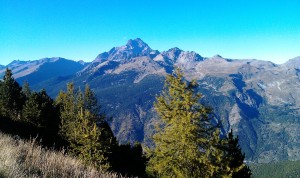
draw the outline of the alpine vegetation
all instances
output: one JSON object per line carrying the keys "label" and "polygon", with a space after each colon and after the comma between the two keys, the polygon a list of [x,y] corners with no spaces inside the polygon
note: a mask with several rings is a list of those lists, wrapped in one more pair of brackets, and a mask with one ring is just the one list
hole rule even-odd
{"label": "alpine vegetation", "polygon": [[149,162],[147,168],[148,173],[155,177],[215,177],[250,177],[251,173],[248,167],[243,163],[244,157],[237,143],[239,140],[233,138],[232,133],[226,138],[221,139],[219,130],[217,126],[212,124],[211,109],[199,103],[202,95],[195,90],[198,85],[195,81],[188,82],[183,80],[183,74],[177,68],[172,75],[168,75],[166,79],[164,89],[159,97],[158,95],[155,108],[161,121],[156,128],[156,132],[153,137],[155,148],[149,152]]}

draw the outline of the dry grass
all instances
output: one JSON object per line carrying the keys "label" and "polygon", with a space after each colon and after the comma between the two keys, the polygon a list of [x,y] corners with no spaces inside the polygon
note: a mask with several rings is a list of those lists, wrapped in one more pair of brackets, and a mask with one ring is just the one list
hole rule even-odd
{"label": "dry grass", "polygon": [[120,177],[119,175],[112,173],[107,173],[96,170],[90,167],[83,166],[80,161],[76,159],[66,155],[63,151],[59,152],[51,150],[46,150],[37,144],[34,139],[30,141],[25,141],[8,136],[0,132],[0,178],[3,177],[15,178],[16,177],[20,178],[25,177],[40,177],[44,178],[49,177],[67,177],[74,178],[81,177],[79,178],[99,177],[103,178],[110,177]]}

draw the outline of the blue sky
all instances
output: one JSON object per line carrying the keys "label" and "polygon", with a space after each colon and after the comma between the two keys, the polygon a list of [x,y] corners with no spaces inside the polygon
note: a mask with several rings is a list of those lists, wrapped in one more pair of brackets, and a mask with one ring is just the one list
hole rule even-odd
{"label": "blue sky", "polygon": [[145,41],[153,49],[163,51],[173,47],[178,47],[184,50],[195,51],[203,56],[208,57],[218,54],[226,58],[251,58],[267,60],[277,63],[282,63],[289,59],[300,55],[300,0],[193,0],[150,0],[123,1],[111,0],[23,0],[0,0],[0,63],[5,65],[14,60],[35,60],[45,57],[64,57],[69,59],[91,61],[100,53],[106,51],[115,46],[120,46],[126,44],[127,40],[138,37]]}

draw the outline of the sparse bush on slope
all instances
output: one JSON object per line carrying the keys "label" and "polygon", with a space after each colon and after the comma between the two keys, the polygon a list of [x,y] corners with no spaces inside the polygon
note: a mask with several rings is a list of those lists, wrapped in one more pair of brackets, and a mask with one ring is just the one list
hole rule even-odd
{"label": "sparse bush on slope", "polygon": [[99,177],[103,178],[110,177],[122,177],[116,174],[110,173],[102,172],[91,167],[84,166],[80,161],[67,155],[65,155],[63,151],[59,152],[51,150],[47,150],[38,145],[34,139],[30,141],[24,141],[20,139],[11,137],[4,134],[0,132],[0,178],[3,177],[15,178],[16,177],[20,178],[25,177],[70,177],[74,178],[78,177],[82,178],[95,177]]}

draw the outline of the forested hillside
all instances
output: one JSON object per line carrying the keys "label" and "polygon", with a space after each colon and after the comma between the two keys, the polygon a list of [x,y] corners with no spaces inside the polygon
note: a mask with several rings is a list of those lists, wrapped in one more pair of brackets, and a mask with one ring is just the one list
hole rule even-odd
{"label": "forested hillside", "polygon": [[[94,92],[86,85],[84,91],[75,87],[74,83],[69,83],[66,90],[61,91],[54,100],[48,96],[45,90],[38,92],[32,91],[27,82],[22,88],[14,79],[11,70],[7,69],[0,83],[0,131],[15,137],[17,142],[2,134],[3,142],[7,142],[7,147],[19,146],[12,150],[14,154],[4,153],[9,157],[5,161],[11,161],[9,166],[1,165],[1,176],[7,177],[16,175],[35,176],[39,177],[60,175],[86,176],[95,175],[96,177],[109,176],[108,171],[113,171],[126,176],[153,177],[163,177],[171,175],[177,177],[250,177],[251,173],[249,168],[244,162],[245,156],[238,144],[238,138],[233,136],[232,132],[226,137],[220,137],[220,125],[214,121],[209,108],[198,102],[202,95],[195,90],[198,85],[196,81],[188,82],[184,80],[183,75],[179,69],[167,77],[165,84],[165,89],[157,99],[156,108],[161,121],[156,124],[156,132],[153,137],[154,147],[143,146],[138,143],[130,145],[120,145],[114,135],[107,122],[108,118],[102,113]],[[60,157],[66,161],[67,167],[72,159],[66,157],[61,153],[52,153],[41,148],[50,148],[58,150],[64,149],[66,154],[76,157],[79,161],[68,169],[58,170],[50,172],[47,168],[43,168],[43,164],[53,164],[53,169],[57,169],[57,162],[49,161],[55,157]],[[41,139],[40,146],[35,146],[34,142],[17,141],[21,139],[28,139],[30,138]],[[82,170],[81,175],[76,169]],[[22,159],[17,163],[13,161]],[[36,164],[42,160],[45,162]],[[17,164],[15,168],[11,164]],[[173,164],[166,164],[166,161]],[[26,150],[30,150],[27,154]]]}
{"label": "forested hillside", "polygon": [[[114,48],[97,56],[95,60],[88,64],[82,62],[66,61],[61,58],[51,58],[28,62],[15,61],[13,66],[17,66],[18,74],[15,79],[22,85],[24,80],[35,81],[35,76],[40,76],[44,81],[29,83],[32,89],[39,91],[44,88],[49,96],[55,98],[61,90],[65,90],[66,84],[73,82],[75,86],[84,89],[88,83],[102,105],[102,111],[106,113],[108,117],[114,117],[108,122],[114,134],[120,143],[132,143],[139,142],[151,145],[151,136],[154,131],[154,125],[157,121],[157,116],[154,107],[155,96],[159,94],[163,88],[163,82],[166,75],[171,73],[175,66],[180,67],[185,74],[185,80],[195,79],[199,84],[198,90],[205,96],[200,101],[212,107],[216,122],[222,120],[221,134],[226,135],[232,130],[240,137],[239,142],[246,155],[247,161],[263,163],[285,160],[299,160],[299,135],[296,131],[300,124],[299,72],[300,72],[299,57],[294,58],[283,64],[278,65],[268,61],[249,59],[240,60],[223,58],[220,54],[212,57],[203,57],[192,51],[184,51],[178,48],[173,48],[161,52],[152,49],[140,39],[129,40],[126,45]],[[67,70],[64,74],[64,66],[56,66],[66,62],[70,66],[78,66],[75,71]],[[56,70],[52,70],[54,65],[60,70],[55,74]],[[54,74],[44,76],[42,72]],[[17,78],[21,73],[23,77]]]}

